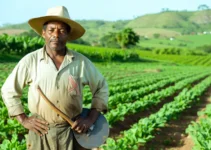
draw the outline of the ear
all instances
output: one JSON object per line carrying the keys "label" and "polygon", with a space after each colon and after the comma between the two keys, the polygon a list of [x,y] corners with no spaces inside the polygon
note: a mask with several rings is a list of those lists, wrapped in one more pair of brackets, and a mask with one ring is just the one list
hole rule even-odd
{"label": "ear", "polygon": [[42,37],[45,38],[45,32],[46,31],[42,30]]}

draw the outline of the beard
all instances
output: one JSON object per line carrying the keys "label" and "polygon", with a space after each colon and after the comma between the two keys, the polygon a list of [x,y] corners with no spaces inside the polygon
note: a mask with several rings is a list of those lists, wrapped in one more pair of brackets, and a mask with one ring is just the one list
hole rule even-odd
{"label": "beard", "polygon": [[49,45],[48,45],[51,50],[55,51],[59,51],[64,49],[65,47],[65,42],[64,44],[61,40],[57,40],[53,39],[49,41]]}

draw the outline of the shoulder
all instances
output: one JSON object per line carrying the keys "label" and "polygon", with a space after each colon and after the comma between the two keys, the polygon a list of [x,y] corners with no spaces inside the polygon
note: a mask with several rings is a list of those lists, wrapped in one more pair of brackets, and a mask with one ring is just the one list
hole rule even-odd
{"label": "shoulder", "polygon": [[29,53],[22,58],[19,62],[19,64],[24,64],[26,66],[30,66],[30,64],[34,63],[36,61],[41,58],[43,50],[43,48],[36,50],[30,53]]}
{"label": "shoulder", "polygon": [[41,48],[39,49],[34,51],[30,53],[29,53],[22,58],[23,60],[27,61],[31,61],[32,60],[41,58],[43,52],[43,48]]}
{"label": "shoulder", "polygon": [[89,63],[91,63],[91,60],[84,55],[76,51],[72,50],[69,49],[69,50],[73,55],[75,60],[77,60],[83,62],[83,61]]}

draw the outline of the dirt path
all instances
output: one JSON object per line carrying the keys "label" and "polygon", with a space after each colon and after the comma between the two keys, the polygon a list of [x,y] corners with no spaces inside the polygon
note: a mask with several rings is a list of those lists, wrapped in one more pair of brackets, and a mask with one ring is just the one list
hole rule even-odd
{"label": "dirt path", "polygon": [[193,142],[191,139],[191,137],[186,134],[185,131],[188,126],[191,122],[192,121],[197,121],[199,118],[197,114],[197,112],[205,109],[207,104],[211,103],[211,99],[209,98],[211,95],[211,86],[204,94],[200,99],[201,99],[200,103],[188,109],[184,112],[182,114],[179,119],[171,121],[163,128],[162,129],[158,129],[155,133],[155,138],[151,141],[147,143],[144,147],[140,147],[140,150],[187,150],[191,150],[193,146]]}
{"label": "dirt path", "polygon": [[[172,95],[167,97],[162,100],[161,101],[161,102],[156,105],[148,107],[147,110],[144,110],[134,114],[130,115],[126,115],[124,121],[119,121],[114,124],[112,128],[110,128],[110,133],[109,137],[114,138],[120,135],[122,131],[127,130],[135,123],[139,120],[143,118],[148,117],[152,114],[157,112],[160,108],[162,108],[164,104],[171,102],[174,98],[174,97],[178,96],[178,94],[183,90],[179,90]],[[191,86],[193,86],[199,83],[202,79],[201,79],[192,83]],[[162,88],[157,91],[164,89],[165,88],[169,88],[167,87],[172,86],[175,84],[169,84]],[[155,92],[153,91],[154,92],[149,92],[151,93]]]}
{"label": "dirt path", "polygon": [[114,125],[110,130],[110,137],[115,138],[115,137],[120,135],[121,131],[127,130],[131,128],[131,124],[132,125],[142,118],[148,117],[152,114],[157,112],[164,104],[172,101],[175,96],[177,96],[180,91],[178,91],[173,95],[168,97],[163,100],[158,104],[154,106],[149,107],[147,110],[142,111],[135,114],[125,116],[125,117],[124,121],[119,121],[116,123]]}

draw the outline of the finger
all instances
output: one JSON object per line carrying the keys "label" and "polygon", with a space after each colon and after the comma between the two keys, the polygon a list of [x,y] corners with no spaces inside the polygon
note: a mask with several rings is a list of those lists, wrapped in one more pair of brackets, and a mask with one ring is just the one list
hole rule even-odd
{"label": "finger", "polygon": [[36,119],[36,121],[42,124],[44,124],[48,125],[49,123],[48,122],[44,120]]}
{"label": "finger", "polygon": [[87,128],[86,124],[83,124],[83,126],[82,133],[86,133],[88,128]]}
{"label": "finger", "polygon": [[43,134],[47,134],[48,132],[48,127],[45,125],[41,124],[38,122],[34,122],[34,128],[41,132]]}
{"label": "finger", "polygon": [[79,123],[79,121],[77,120],[73,123],[72,128],[74,130],[78,127]]}
{"label": "finger", "polygon": [[36,125],[33,127],[37,130],[43,135],[49,133],[47,131],[43,129],[39,126]]}
{"label": "finger", "polygon": [[40,123],[41,122],[36,121],[34,124],[47,131],[48,131],[49,128],[48,125]]}
{"label": "finger", "polygon": [[42,135],[39,131],[34,128],[31,130],[39,136],[43,136]]}
{"label": "finger", "polygon": [[81,133],[81,128],[82,127],[78,126],[75,128],[75,132],[76,131],[79,133]]}
{"label": "finger", "polygon": [[83,133],[85,132],[83,131],[85,131],[87,126],[86,125],[85,123],[81,122],[76,129],[78,131],[76,132]]}

